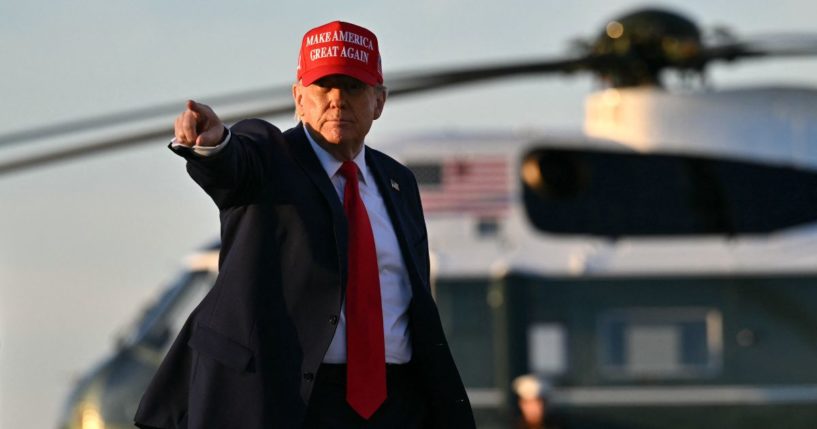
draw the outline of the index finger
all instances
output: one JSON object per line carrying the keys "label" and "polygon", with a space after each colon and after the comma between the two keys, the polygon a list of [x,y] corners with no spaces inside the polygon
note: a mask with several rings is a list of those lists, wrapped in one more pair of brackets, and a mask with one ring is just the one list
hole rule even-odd
{"label": "index finger", "polygon": [[211,108],[205,104],[199,103],[193,100],[188,100],[186,108],[201,115],[210,116],[213,112]]}

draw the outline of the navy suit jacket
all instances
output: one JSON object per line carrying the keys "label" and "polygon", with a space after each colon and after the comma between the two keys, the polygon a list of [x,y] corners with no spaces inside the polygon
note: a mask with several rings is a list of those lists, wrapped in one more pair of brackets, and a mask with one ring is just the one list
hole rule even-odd
{"label": "navy suit jacket", "polygon": [[[258,429],[301,428],[318,369],[334,334],[346,285],[348,227],[340,199],[300,125],[283,133],[265,121],[254,119],[240,122],[231,128],[232,140],[221,152],[205,158],[184,147],[172,150],[186,159],[189,174],[212,198],[220,210],[222,247],[219,261],[220,273],[213,288],[189,318],[143,396],[134,421],[141,428],[227,428]],[[471,407],[445,338],[430,289],[428,243],[418,188],[414,177],[408,169],[383,153],[367,147],[366,158],[393,224],[414,292],[409,310],[412,356],[430,410],[426,428],[475,428]]]}

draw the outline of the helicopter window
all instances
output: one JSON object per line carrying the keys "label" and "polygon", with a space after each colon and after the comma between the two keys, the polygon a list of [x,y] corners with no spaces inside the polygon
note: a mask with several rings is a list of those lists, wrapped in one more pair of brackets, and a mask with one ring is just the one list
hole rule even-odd
{"label": "helicopter window", "polygon": [[528,342],[528,368],[533,372],[537,374],[542,374],[550,376],[559,375],[565,373],[567,369],[566,330],[562,324],[558,323],[537,323],[529,326],[527,334]]}
{"label": "helicopter window", "polygon": [[121,345],[131,345],[139,341],[143,341],[147,338],[148,342],[153,342],[150,337],[157,337],[159,333],[151,333],[161,316],[161,315],[172,302],[182,289],[184,284],[189,281],[192,273],[186,272],[170,286],[166,288],[158,298],[143,309],[142,313],[118,334],[118,343]]}
{"label": "helicopter window", "polygon": [[[212,287],[216,278],[216,274],[209,272],[200,272],[191,277],[190,281],[185,284],[183,291],[168,310],[164,317],[164,322],[165,328],[170,334],[170,339],[175,338],[190,314],[202,300]],[[165,344],[165,348],[169,347],[171,342],[169,341]]]}
{"label": "helicopter window", "polygon": [[720,369],[722,346],[721,316],[717,310],[694,308],[663,308],[659,310],[638,308],[613,310],[602,316],[599,326],[600,355],[599,360],[603,373],[612,377],[647,377],[662,378],[714,376]]}
{"label": "helicopter window", "polygon": [[172,339],[177,335],[188,316],[212,286],[216,274],[207,272],[186,272],[179,280],[165,291],[157,302],[147,310],[141,319],[137,329],[125,342],[130,343],[137,342],[154,349],[165,350],[169,347]]}
{"label": "helicopter window", "polygon": [[817,220],[817,172],[756,163],[685,156],[605,152],[588,150],[539,149],[528,153],[523,160],[521,172],[526,213],[535,228],[557,234],[590,234],[615,237],[625,235],[675,235],[765,233]]}
{"label": "helicopter window", "polygon": [[442,165],[439,163],[430,163],[410,163],[406,165],[414,174],[419,186],[434,186],[442,184]]}
{"label": "helicopter window", "polygon": [[500,225],[498,221],[494,218],[480,218],[476,226],[478,237],[493,237],[498,235],[500,229]]}

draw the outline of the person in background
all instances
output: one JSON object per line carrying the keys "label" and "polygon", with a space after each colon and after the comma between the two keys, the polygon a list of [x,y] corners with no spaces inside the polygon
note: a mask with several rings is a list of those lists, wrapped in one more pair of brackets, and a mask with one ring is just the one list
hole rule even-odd
{"label": "person in background", "polygon": [[520,413],[515,426],[518,429],[557,429],[550,420],[548,415],[549,397],[552,388],[548,382],[533,375],[523,375],[514,379],[512,383],[512,388],[517,398],[517,403]]}

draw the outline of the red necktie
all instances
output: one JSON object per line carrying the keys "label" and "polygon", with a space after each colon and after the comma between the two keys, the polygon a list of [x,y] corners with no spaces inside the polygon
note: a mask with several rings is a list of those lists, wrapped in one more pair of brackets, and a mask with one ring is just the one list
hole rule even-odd
{"label": "red necktie", "polygon": [[346,295],[347,380],[346,399],[352,408],[365,419],[370,418],[386,398],[386,378],[384,337],[378,265],[375,244],[370,222],[358,188],[358,169],[353,161],[345,161],[339,170],[346,179],[344,194],[344,207],[349,224],[348,275]]}

